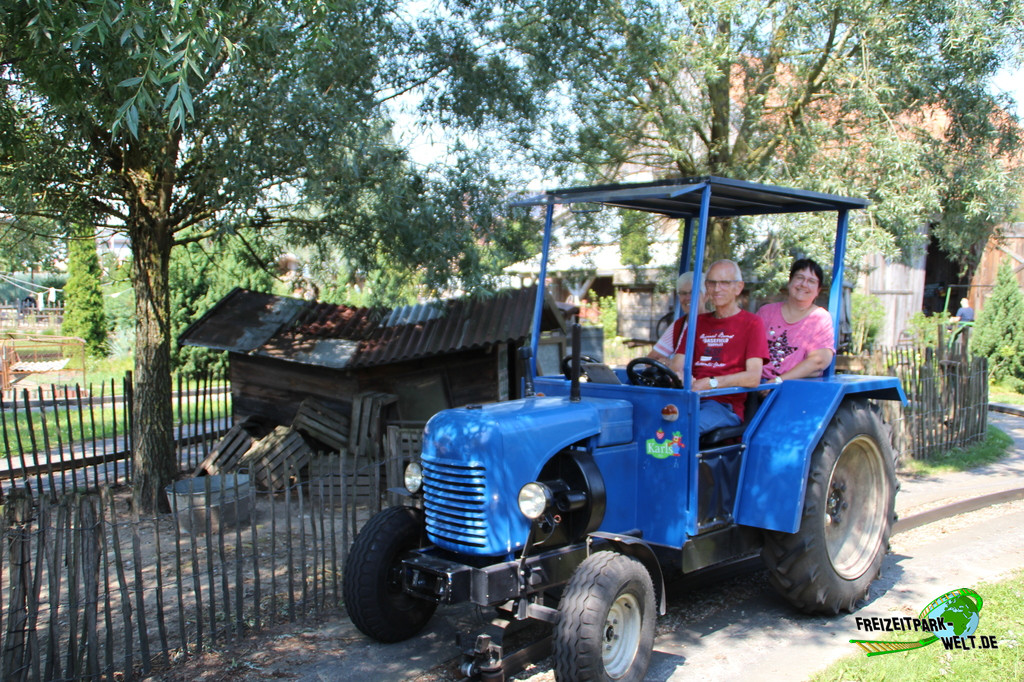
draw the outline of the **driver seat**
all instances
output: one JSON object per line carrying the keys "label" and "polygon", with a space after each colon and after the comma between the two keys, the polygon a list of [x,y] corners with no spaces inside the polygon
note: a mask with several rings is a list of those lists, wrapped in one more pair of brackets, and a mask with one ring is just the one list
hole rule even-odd
{"label": "driver seat", "polygon": [[724,445],[733,440],[741,437],[762,403],[761,391],[757,389],[752,389],[746,395],[743,421],[738,425],[719,427],[700,436],[699,445],[701,450],[720,445]]}

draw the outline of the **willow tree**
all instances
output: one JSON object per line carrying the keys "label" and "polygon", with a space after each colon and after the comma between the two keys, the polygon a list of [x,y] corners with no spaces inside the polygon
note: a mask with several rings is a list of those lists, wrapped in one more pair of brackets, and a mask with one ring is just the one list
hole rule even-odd
{"label": "willow tree", "polygon": [[[1019,154],[1018,127],[990,90],[993,75],[1020,47],[1021,0],[978,3],[972,0],[777,0],[755,4],[741,0],[514,0],[483,5],[451,3],[494,41],[519,53],[532,72],[546,78],[554,102],[565,105],[550,121],[548,165],[567,175],[582,173],[590,179],[611,180],[639,171],[662,175],[716,175],[866,196],[874,201],[870,224],[886,228],[874,236],[876,243],[894,254],[920,245],[920,225],[930,223],[941,245],[954,257],[970,261],[972,249],[1007,212],[1020,186],[1010,170]],[[730,223],[717,223],[712,239],[716,254],[728,253],[736,236]]]}
{"label": "willow tree", "polygon": [[[339,244],[354,267],[420,271],[436,286],[460,277],[464,284],[517,248],[516,240],[494,229],[486,192],[467,174],[447,178],[412,167],[393,133],[388,103],[414,88],[430,87],[458,124],[472,125],[470,103],[508,94],[473,90],[474,79],[510,71],[499,63],[476,63],[472,50],[437,22],[418,27],[389,0],[225,0],[221,2],[122,0],[0,0],[0,212],[23,219],[41,215],[60,225],[101,225],[123,231],[130,238],[136,311],[135,386],[133,416],[134,499],[137,509],[155,509],[163,485],[177,473],[172,444],[169,265],[172,248],[214,235],[286,228],[291,238]],[[514,104],[482,115],[484,120],[516,112]],[[517,80],[505,77],[504,84],[514,91]]]}

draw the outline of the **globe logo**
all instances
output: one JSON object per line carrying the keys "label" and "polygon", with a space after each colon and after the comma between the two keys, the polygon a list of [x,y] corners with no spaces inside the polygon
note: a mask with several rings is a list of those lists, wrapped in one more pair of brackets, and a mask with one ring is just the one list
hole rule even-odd
{"label": "globe logo", "polygon": [[932,634],[941,639],[969,637],[974,634],[980,621],[980,612],[983,602],[981,596],[976,592],[967,588],[962,588],[948,592],[935,599],[922,610],[920,619],[941,619],[945,625],[945,629],[932,631]]}
{"label": "globe logo", "polygon": [[866,639],[850,639],[851,643],[857,644],[870,657],[922,648],[940,641],[945,649],[998,649],[998,643],[995,636],[981,636],[977,642],[974,634],[978,628],[983,600],[978,593],[968,588],[960,588],[946,593],[935,599],[920,611],[920,618],[900,617],[856,617],[857,629],[872,632],[908,631],[928,634],[916,641],[902,641]]}

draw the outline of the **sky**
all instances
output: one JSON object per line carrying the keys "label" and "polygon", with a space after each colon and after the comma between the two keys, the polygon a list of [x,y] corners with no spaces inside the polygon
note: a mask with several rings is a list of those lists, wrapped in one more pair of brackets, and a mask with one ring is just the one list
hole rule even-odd
{"label": "sky", "polygon": [[994,85],[997,92],[1005,92],[1011,95],[1016,103],[1016,113],[1019,118],[1024,118],[1024,65],[1016,68],[1003,70],[994,78]]}

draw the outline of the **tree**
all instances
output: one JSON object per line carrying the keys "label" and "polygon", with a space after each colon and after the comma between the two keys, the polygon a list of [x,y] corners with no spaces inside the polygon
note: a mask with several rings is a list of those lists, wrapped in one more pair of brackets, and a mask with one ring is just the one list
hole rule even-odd
{"label": "tree", "polygon": [[169,266],[174,247],[248,229],[287,229],[293,239],[341,243],[354,269],[420,273],[434,288],[455,281],[468,288],[520,251],[518,232],[494,220],[495,187],[480,182],[470,153],[453,155],[447,177],[411,165],[396,139],[388,108],[413,88],[430,88],[435,109],[451,111],[450,121],[462,125],[524,116],[515,70],[499,60],[481,60],[456,31],[446,30],[443,20],[410,20],[390,0],[227,0],[213,4],[192,0],[153,4],[144,0],[63,2],[0,0],[0,210],[19,217],[43,216],[63,225],[109,225],[130,237],[136,318],[133,483],[135,509],[153,510],[162,498],[162,488],[176,473],[171,436],[171,332]]}
{"label": "tree", "polygon": [[[272,273],[273,257],[262,244],[249,238],[245,240],[221,238],[192,243],[175,250],[170,264],[172,337],[176,338],[191,324],[210,309],[236,286],[257,291],[271,291],[274,285],[274,277]],[[226,369],[226,359],[223,352],[191,346],[180,346],[172,349],[172,364],[179,375],[195,378],[214,368]]]}
{"label": "tree", "polygon": [[996,282],[991,294],[977,318],[970,343],[971,352],[988,358],[990,378],[1005,383],[1017,391],[1024,389],[1024,295],[1016,278],[1007,261],[1003,261],[998,270]]}
{"label": "tree", "polygon": [[[928,222],[946,252],[968,265],[1020,191],[1019,177],[1009,171],[1021,148],[1017,123],[999,107],[1007,102],[988,94],[989,83],[1001,65],[1020,45],[1021,2],[977,3],[960,0],[873,0],[822,3],[798,0],[752,4],[738,0],[588,0],[582,3],[553,0],[519,0],[491,5],[457,3],[485,34],[515,49],[564,107],[549,119],[548,138],[552,152],[541,162],[565,174],[582,171],[590,179],[614,180],[633,172],[688,176],[711,174],[868,197],[874,204],[851,246],[870,240],[872,250],[908,254],[924,245],[920,227]],[[734,253],[738,241],[764,237],[730,221],[715,221],[709,240],[713,257]],[[800,222],[799,238],[807,242],[806,222]],[[792,244],[797,229],[780,235]]]}
{"label": "tree", "polygon": [[61,257],[60,238],[48,221],[38,220],[0,219],[0,270],[10,272],[51,269],[54,261]]}
{"label": "tree", "polygon": [[104,312],[103,296],[100,284],[102,275],[94,237],[91,229],[83,231],[68,242],[68,278],[64,288],[65,301],[62,328],[64,335],[81,337],[85,342],[86,353],[94,357],[104,357],[107,353],[107,325]]}

